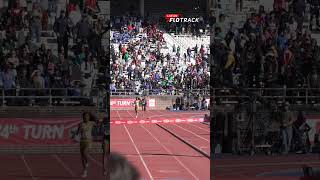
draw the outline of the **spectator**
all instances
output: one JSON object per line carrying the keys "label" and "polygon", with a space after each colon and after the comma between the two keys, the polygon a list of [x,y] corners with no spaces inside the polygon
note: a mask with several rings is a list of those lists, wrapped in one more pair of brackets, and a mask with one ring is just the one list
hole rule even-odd
{"label": "spectator", "polygon": [[60,16],[55,22],[54,27],[54,31],[55,31],[57,35],[58,51],[59,53],[62,52],[62,46],[64,50],[64,57],[67,58],[68,58],[68,40],[69,42],[68,33],[69,29],[68,24],[68,20],[66,16],[65,15],[65,11],[61,11]]}
{"label": "spectator", "polygon": [[90,32],[90,28],[88,20],[86,16],[85,15],[77,25],[76,28],[78,30],[77,35],[80,39],[81,41],[81,43],[85,43],[89,41],[88,37],[89,37]]}
{"label": "spectator", "polygon": [[11,68],[8,67],[10,66],[6,66],[4,69],[3,73],[2,71],[0,78],[1,77],[3,87],[6,91],[7,92],[12,95],[13,89],[16,86],[15,81],[16,75]]}
{"label": "spectator", "polygon": [[[148,24],[137,18],[129,17],[131,18],[124,18],[121,22],[119,19],[115,19],[115,24],[123,24],[113,28],[112,35],[112,39],[113,45],[111,54],[114,54],[112,60],[111,69],[111,78],[115,81],[115,86],[110,86],[115,89],[131,89],[136,93],[141,94],[146,90],[154,94],[178,94],[181,88],[192,89],[202,88],[209,83],[209,68],[207,68],[209,51],[207,46],[197,43],[192,47],[183,50],[181,46],[172,44],[168,50],[168,52],[163,52],[163,47],[168,46],[168,42],[164,36],[165,32],[160,31],[154,24]],[[179,55],[183,53],[187,55],[183,57]],[[139,26],[139,31],[135,30]],[[133,82],[129,80],[134,80]]]}
{"label": "spectator", "polygon": [[45,83],[44,79],[41,75],[41,74],[40,70],[37,70],[33,72],[31,76],[33,81],[33,86],[34,88],[43,89],[45,88]]}
{"label": "spectator", "polygon": [[90,57],[86,59],[81,63],[81,74],[82,80],[81,82],[85,85],[84,89],[85,87],[84,95],[89,96],[89,93],[92,86],[92,82],[94,77],[94,66],[92,57]]}
{"label": "spectator", "polygon": [[290,152],[291,148],[292,141],[293,127],[292,129],[293,122],[293,118],[292,113],[289,108],[289,104],[287,102],[284,107],[285,108],[283,113],[282,126],[281,133],[282,131],[282,144],[284,149],[283,152],[284,154],[288,154]]}
{"label": "spectator", "polygon": [[[82,9],[76,8],[76,16],[65,15],[66,0],[56,1],[51,0],[38,2],[29,2],[22,0],[20,4],[15,1],[10,2],[9,8],[2,8],[0,12],[0,63],[0,86],[7,94],[16,95],[32,95],[34,91],[30,90],[22,90],[16,91],[15,88],[68,88],[72,86],[71,82],[74,81],[80,82],[81,78],[81,64],[83,66],[90,53],[92,54],[90,66],[94,67],[94,71],[90,71],[91,75],[90,84],[86,80],[75,85],[79,88],[86,86],[93,88],[100,85],[96,83],[96,79],[106,79],[106,72],[103,71],[99,78],[95,77],[98,69],[102,69],[101,65],[105,65],[105,61],[107,52],[102,48],[101,41],[108,29],[105,25],[108,21],[101,16],[94,26],[90,25],[88,30],[90,39],[89,46],[82,51],[77,44],[71,48],[72,44],[69,40],[70,29],[77,31],[76,23],[82,20],[81,14],[87,14],[88,21],[98,14],[94,12],[86,13]],[[57,33],[58,52],[52,46],[56,42],[52,42],[53,32]],[[43,95],[45,91],[37,90],[37,94]],[[58,91],[51,91],[53,96],[59,94]],[[75,43],[79,40],[76,36],[72,36]],[[91,90],[88,89],[84,94],[89,95]],[[70,8],[71,12],[75,12],[74,8]],[[65,93],[60,93],[60,95],[65,95]],[[82,57],[78,58],[79,54]]]}
{"label": "spectator", "polygon": [[35,3],[33,8],[32,21],[31,27],[32,31],[32,35],[34,41],[35,39],[39,44],[40,40],[41,32],[42,27],[41,26],[42,12],[40,7],[39,4]]}

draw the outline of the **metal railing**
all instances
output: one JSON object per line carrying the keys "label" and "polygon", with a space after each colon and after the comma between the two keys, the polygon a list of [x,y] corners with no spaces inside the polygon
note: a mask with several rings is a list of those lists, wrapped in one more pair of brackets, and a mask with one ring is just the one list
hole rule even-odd
{"label": "metal railing", "polygon": [[[103,93],[97,88],[46,88],[42,89],[32,88],[13,88],[11,89],[0,89],[0,104],[3,106],[10,104],[15,104],[20,105],[25,103],[30,105],[39,103],[42,105],[60,105],[77,104],[81,105],[86,104],[99,104],[102,96],[103,98]],[[82,102],[86,101],[86,103]]]}
{"label": "metal railing", "polygon": [[[242,89],[252,93],[253,93],[267,100],[291,101],[294,101],[303,103],[307,104],[311,103],[315,101],[319,101],[320,103],[320,88],[244,88]],[[251,98],[250,96],[246,95],[241,95],[239,94],[234,90],[230,88],[212,88],[213,93],[212,96],[213,98],[217,99],[217,98],[221,100],[226,102],[231,101],[243,100]]]}
{"label": "metal railing", "polygon": [[110,90],[110,95],[114,96],[133,95],[143,95],[148,96],[167,95],[183,95],[186,93],[208,95],[208,97],[210,92],[209,89],[194,89],[188,90],[184,89],[174,90],[169,90],[153,89],[141,91],[138,92],[133,89],[123,89],[121,90]]}

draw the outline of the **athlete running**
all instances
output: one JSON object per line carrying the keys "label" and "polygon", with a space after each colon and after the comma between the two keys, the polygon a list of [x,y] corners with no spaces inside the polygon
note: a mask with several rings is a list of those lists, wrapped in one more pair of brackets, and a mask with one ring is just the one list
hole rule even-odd
{"label": "athlete running", "polygon": [[138,110],[140,103],[140,101],[138,97],[136,97],[136,101],[135,99],[134,103],[135,108],[136,118],[138,117]]}
{"label": "athlete running", "polygon": [[88,112],[84,112],[82,115],[83,122],[80,123],[78,129],[77,134],[80,134],[80,148],[82,164],[84,170],[83,171],[82,178],[86,178],[87,177],[88,159],[88,151],[91,146],[92,142],[92,130],[95,125],[96,125],[95,118],[92,114]]}
{"label": "athlete running", "polygon": [[103,121],[102,127],[104,135],[103,133],[103,140],[102,144],[103,152],[103,168],[104,172],[103,172],[106,177],[107,175],[107,158],[110,152],[110,148],[109,144],[110,134],[108,118],[104,118]]}

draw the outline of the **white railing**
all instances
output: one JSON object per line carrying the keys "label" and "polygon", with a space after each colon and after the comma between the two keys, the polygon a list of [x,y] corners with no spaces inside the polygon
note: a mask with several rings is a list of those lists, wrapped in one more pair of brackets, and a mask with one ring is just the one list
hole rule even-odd
{"label": "white railing", "polygon": [[129,95],[144,95],[148,96],[165,95],[182,95],[186,93],[197,94],[208,95],[209,97],[209,89],[197,89],[185,90],[187,89],[173,90],[175,91],[169,90],[153,89],[141,91],[138,92],[132,89],[123,89],[121,90],[116,90],[110,91],[110,95],[114,96]]}
{"label": "white railing", "polygon": [[82,105],[91,104],[87,102],[91,102],[93,104],[99,104],[104,94],[97,88],[46,88],[42,89],[30,88],[15,88],[11,89],[0,89],[0,104],[3,106],[11,104],[23,105],[20,103],[25,103],[31,105],[36,104],[41,101],[41,105],[66,105],[70,104],[74,105],[79,104],[77,105]]}
{"label": "white railing", "polygon": [[[247,91],[247,92],[255,94],[266,100],[285,101],[294,101],[294,103],[302,103],[306,104],[313,103],[317,101],[320,102],[320,88],[243,88],[243,90]],[[247,99],[252,98],[252,96],[240,94],[235,91],[234,89],[226,88],[212,88],[212,94],[211,94],[214,99],[218,99],[226,103],[231,102],[238,102],[238,100],[243,100]]]}

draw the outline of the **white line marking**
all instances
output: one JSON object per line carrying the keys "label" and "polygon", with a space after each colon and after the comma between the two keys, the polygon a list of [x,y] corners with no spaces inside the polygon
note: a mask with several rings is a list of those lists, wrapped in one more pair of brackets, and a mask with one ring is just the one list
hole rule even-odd
{"label": "white line marking", "polygon": [[33,180],[37,180],[33,175],[32,171],[30,167],[26,161],[24,155],[23,155],[19,157],[23,158],[22,159],[30,175]]}
{"label": "white line marking", "polygon": [[136,145],[133,139],[126,126],[125,124],[124,127],[131,141],[132,142],[135,149],[139,155],[139,157],[143,164],[150,178],[150,180],[154,180],[154,179],[151,174],[150,171],[147,166],[142,156],[141,155],[141,154]]}
{"label": "white line marking", "polygon": [[66,165],[67,164],[63,162],[61,158],[57,155],[56,154],[52,156],[57,159],[57,160],[66,171],[68,171],[68,172],[72,177],[76,177],[75,173]]}
{"label": "white line marking", "polygon": [[198,135],[193,132],[190,131],[182,127],[175,124],[173,124],[173,125],[178,127],[196,136],[208,142],[209,142],[211,141]]}
{"label": "white line marking", "polygon": [[209,132],[211,132],[209,130],[205,129],[193,124],[189,123],[187,123],[188,125],[193,126],[204,131]]}
{"label": "white line marking", "polygon": [[116,111],[119,118],[120,119],[121,119],[120,115],[118,111]]}
{"label": "white line marking", "polygon": [[179,173],[179,171],[175,170],[158,170],[158,172],[165,173]]}
{"label": "white line marking", "polygon": [[[183,113],[171,112],[171,114],[170,112],[171,116],[186,115],[194,115],[191,117],[196,116],[203,116],[206,114],[200,113],[191,112],[187,113],[188,112]],[[163,112],[156,110],[162,115],[157,115],[149,116],[149,118],[156,117],[168,116],[168,114],[162,114],[167,112]]]}
{"label": "white line marking", "polygon": [[[158,139],[147,129],[142,125],[140,125],[144,130],[145,128],[145,132],[146,130],[158,143],[159,144],[170,154],[173,155],[172,151],[171,151],[160,142],[159,139]],[[188,173],[196,179],[199,180],[199,178],[194,174],[193,173],[190,169],[185,166],[176,156],[172,156],[183,168],[187,170]]]}
{"label": "white line marking", "polygon": [[64,163],[58,155],[52,155],[60,164],[61,165],[62,165],[65,170],[68,171],[68,172],[72,177],[76,177],[74,172]]}
{"label": "white line marking", "polygon": [[103,164],[95,159],[90,155],[87,155],[90,157],[88,158],[92,160],[90,161],[92,161],[97,165],[100,167],[103,167]]}

